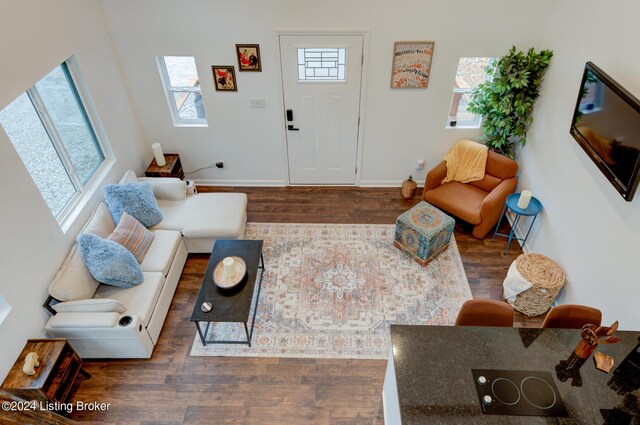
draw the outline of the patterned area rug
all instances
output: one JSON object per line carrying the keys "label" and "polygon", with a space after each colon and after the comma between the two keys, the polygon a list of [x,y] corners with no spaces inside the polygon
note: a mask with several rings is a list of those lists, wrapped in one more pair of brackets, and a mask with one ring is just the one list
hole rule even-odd
{"label": "patterned area rug", "polygon": [[[424,269],[393,246],[394,225],[274,224],[248,223],[245,238],[265,240],[263,250],[266,269],[258,307],[252,347],[244,345],[209,345],[204,348],[196,332],[191,356],[304,357],[335,358],[386,359],[389,351],[389,324],[449,325],[453,323],[463,302],[472,297],[454,237],[447,248]],[[213,324],[207,336],[217,339],[244,339],[243,324]]]}

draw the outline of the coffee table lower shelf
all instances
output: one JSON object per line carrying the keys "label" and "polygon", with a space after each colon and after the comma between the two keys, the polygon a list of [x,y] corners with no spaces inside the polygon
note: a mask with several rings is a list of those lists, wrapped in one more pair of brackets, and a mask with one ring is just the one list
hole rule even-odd
{"label": "coffee table lower shelf", "polygon": [[[244,325],[246,340],[222,340],[206,339],[211,323],[233,323],[233,322],[211,321],[194,321],[203,346],[210,344],[247,344],[250,348],[254,329],[255,321],[260,295],[263,278],[265,269],[263,257],[261,252],[260,257],[260,263],[258,267],[260,275],[258,282],[258,289],[255,300],[252,320],[250,328],[247,321],[243,322],[234,322],[236,323],[241,323]],[[207,323],[203,330],[201,325]]]}

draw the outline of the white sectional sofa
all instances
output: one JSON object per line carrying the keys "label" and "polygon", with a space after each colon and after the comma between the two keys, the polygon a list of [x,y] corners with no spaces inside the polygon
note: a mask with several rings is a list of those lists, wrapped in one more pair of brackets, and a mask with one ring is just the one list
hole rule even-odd
{"label": "white sectional sofa", "polygon": [[[149,179],[164,216],[162,222],[150,229],[156,235],[141,265],[145,280],[139,285],[129,288],[119,288],[99,283],[90,274],[76,246],[74,246],[49,287],[50,300],[47,305],[64,311],[55,313],[44,327],[50,337],[68,339],[82,358],[149,358],[157,342],[189,252],[210,252],[216,238],[240,238],[244,235],[247,199],[245,194],[223,193],[186,194],[186,183],[177,179]],[[115,228],[108,206],[102,201],[97,206],[82,231],[106,238]],[[137,181],[135,174],[129,170],[120,183]],[[117,303],[105,301],[114,299]]]}

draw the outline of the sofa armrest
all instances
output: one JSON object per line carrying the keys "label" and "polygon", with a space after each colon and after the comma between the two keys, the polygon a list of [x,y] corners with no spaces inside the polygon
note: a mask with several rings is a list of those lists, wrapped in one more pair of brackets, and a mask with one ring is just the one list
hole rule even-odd
{"label": "sofa armrest", "polygon": [[120,314],[115,312],[105,313],[106,312],[92,313],[62,312],[51,317],[47,325],[48,328],[55,329],[88,328],[113,328],[117,326]]}
{"label": "sofa armrest", "polygon": [[518,181],[516,177],[505,179],[500,183],[486,196],[481,205],[480,215],[483,222],[487,221],[493,225],[495,225],[499,219],[503,209],[507,197],[515,191]]}
{"label": "sofa armrest", "polygon": [[445,161],[442,161],[427,174],[424,186],[424,190],[423,194],[428,190],[434,189],[441,185],[442,180],[446,177],[446,172],[447,170]]}

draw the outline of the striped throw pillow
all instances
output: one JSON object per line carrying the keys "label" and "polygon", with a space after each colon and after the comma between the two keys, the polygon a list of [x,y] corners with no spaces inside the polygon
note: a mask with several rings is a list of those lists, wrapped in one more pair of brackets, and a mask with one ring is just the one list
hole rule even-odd
{"label": "striped throw pillow", "polygon": [[154,238],[154,233],[145,228],[140,222],[126,212],[123,212],[116,228],[108,237],[108,239],[118,243],[128,249],[134,256],[139,264],[142,262]]}

